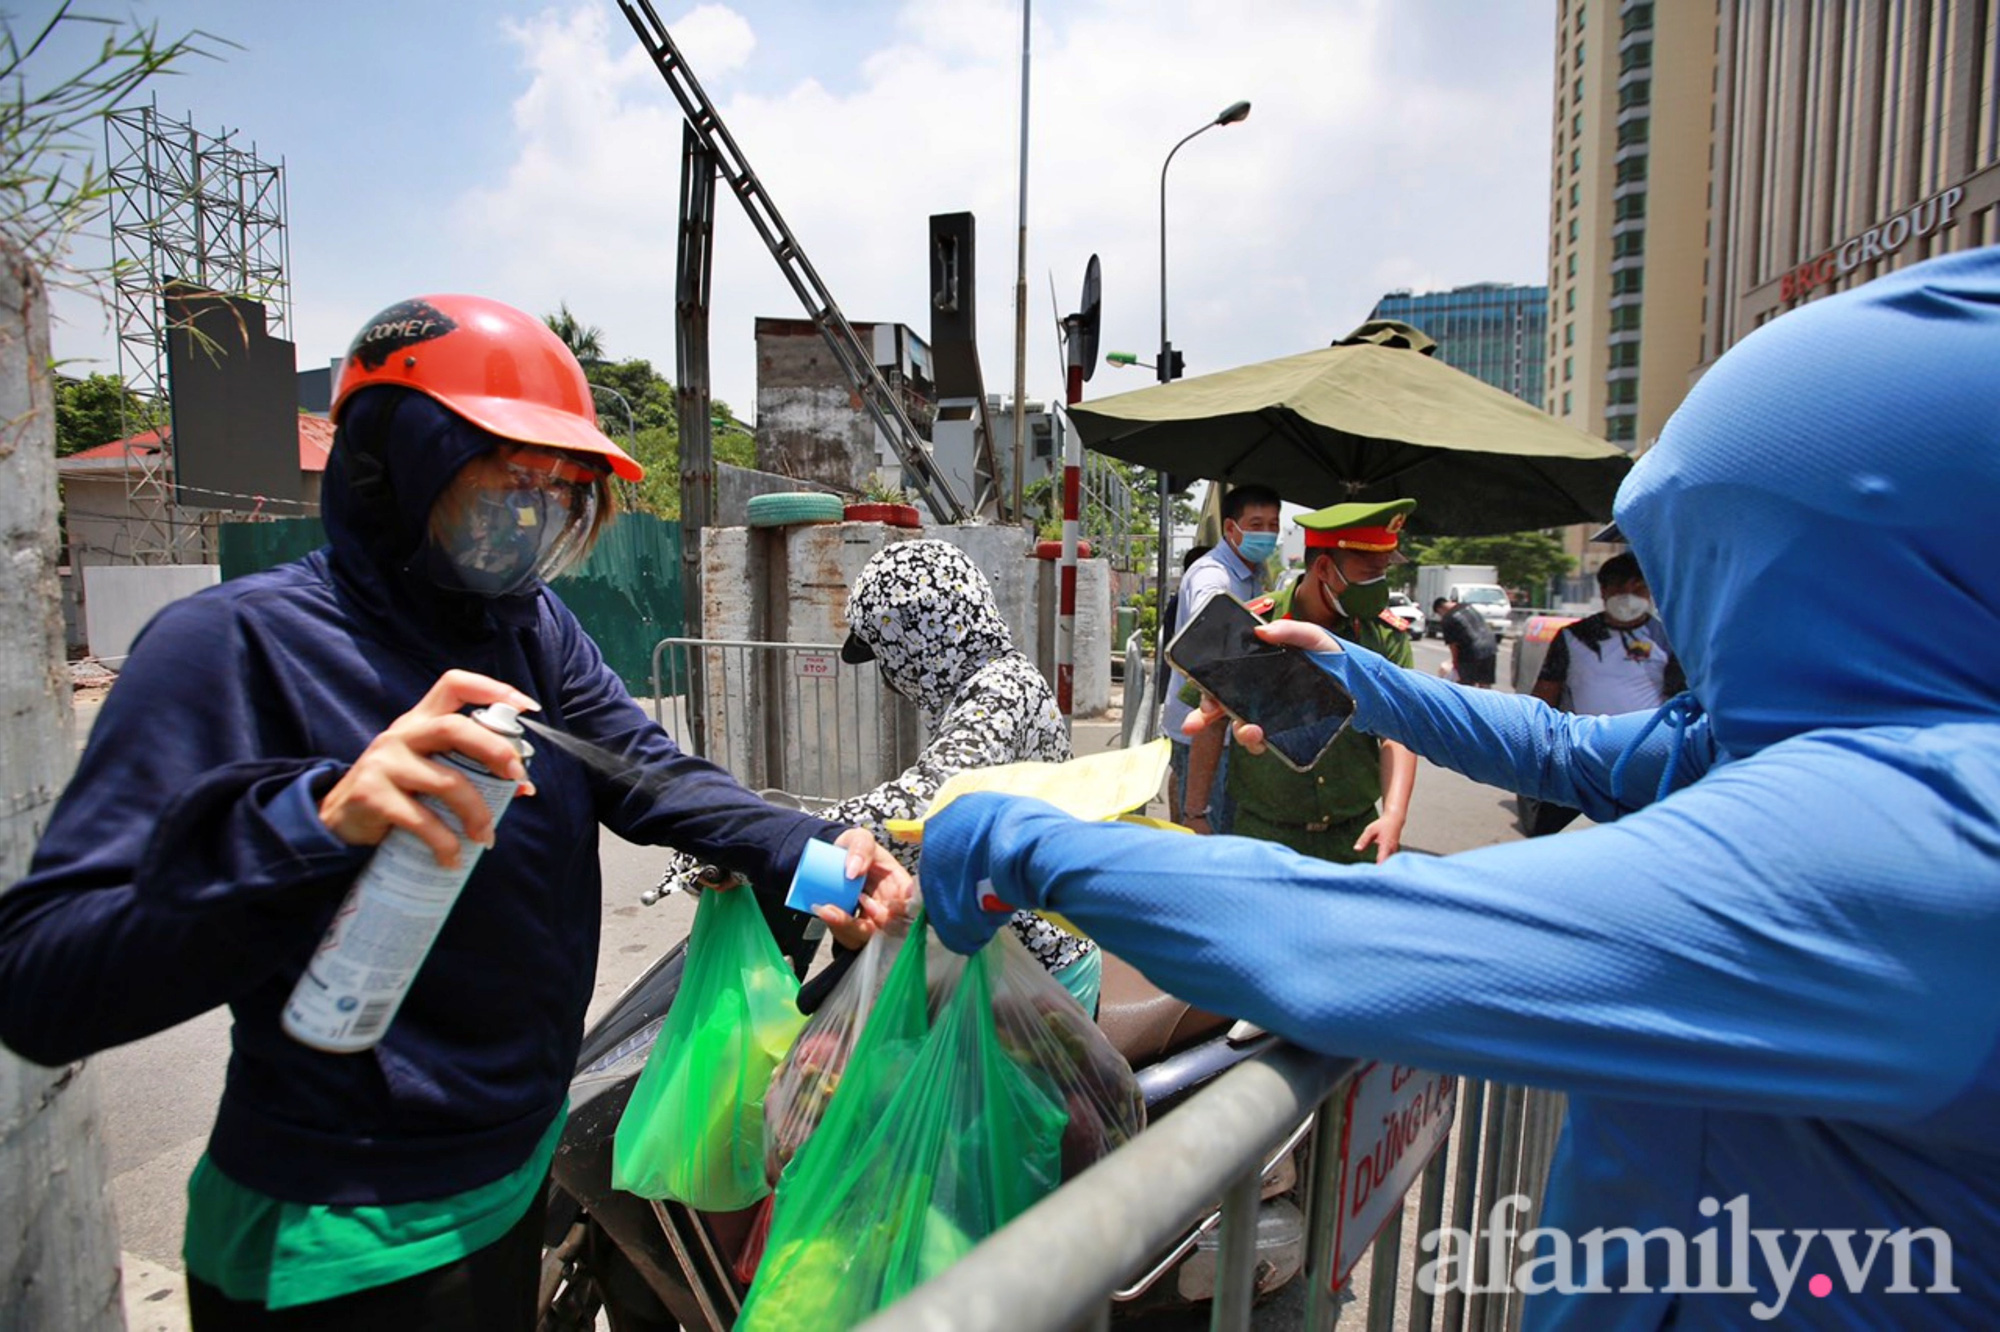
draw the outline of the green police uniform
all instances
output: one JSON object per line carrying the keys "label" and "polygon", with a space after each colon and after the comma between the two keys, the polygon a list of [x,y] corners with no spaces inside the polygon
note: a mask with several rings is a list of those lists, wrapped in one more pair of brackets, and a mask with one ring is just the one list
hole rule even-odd
{"label": "green police uniform", "polygon": [[[1269,751],[1256,756],[1238,747],[1231,755],[1226,781],[1234,807],[1232,833],[1276,842],[1301,853],[1336,863],[1373,863],[1375,849],[1356,852],[1353,845],[1376,816],[1382,793],[1379,741],[1349,728],[1336,739],[1326,755],[1308,773],[1295,772]],[[1308,533],[1308,561],[1322,549],[1394,550],[1402,524],[1415,501],[1334,506],[1298,519]],[[1331,630],[1345,642],[1382,654],[1400,666],[1411,668],[1415,659],[1402,622],[1385,610],[1379,617],[1347,621]],[[1274,597],[1272,618],[1288,618],[1301,577],[1292,579]]]}

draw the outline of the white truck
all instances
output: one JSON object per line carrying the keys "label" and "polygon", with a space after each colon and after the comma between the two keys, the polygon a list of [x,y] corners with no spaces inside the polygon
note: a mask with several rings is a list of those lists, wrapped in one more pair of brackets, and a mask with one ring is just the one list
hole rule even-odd
{"label": "white truck", "polygon": [[1437,637],[1442,633],[1439,617],[1431,613],[1432,604],[1440,597],[1464,603],[1485,617],[1497,637],[1505,636],[1511,630],[1511,604],[1504,590],[1498,585],[1496,569],[1492,566],[1456,565],[1420,565],[1417,570],[1415,599],[1428,615],[1428,635]]}

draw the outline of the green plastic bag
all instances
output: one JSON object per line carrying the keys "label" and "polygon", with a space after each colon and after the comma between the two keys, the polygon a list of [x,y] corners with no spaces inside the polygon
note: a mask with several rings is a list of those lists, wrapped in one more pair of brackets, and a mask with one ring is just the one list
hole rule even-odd
{"label": "green plastic bag", "polygon": [[[1106,1097],[1112,1104],[1080,1118],[1109,1147],[1143,1128],[1143,1103],[1129,1071],[1065,992],[1006,930],[953,976],[939,976],[930,949],[902,947],[815,1132],[800,1146],[780,1180],[765,1255],[736,1326],[742,1332],[798,1332],[850,1328],[938,1273],[1057,1186],[1063,1176],[1064,1138],[1075,1105],[1096,1098],[1095,1074],[1079,1080],[1075,1048],[1023,1033],[1045,1027],[1046,1005],[1069,1005],[1085,1034],[1124,1073]],[[933,1020],[928,1014],[933,991],[951,986]]]}
{"label": "green plastic bag", "polygon": [[[773,1185],[824,1117],[908,935],[910,922],[897,918],[875,933],[809,1020],[773,1076],[765,1101],[765,1173]],[[923,948],[923,936],[919,934],[916,947]]]}
{"label": "green plastic bag", "polygon": [[697,908],[680,989],[615,1132],[612,1185],[643,1197],[673,1199],[705,1211],[730,1211],[750,1206],[769,1191],[764,1172],[764,1102],[771,1075],[807,1020],[797,1009],[798,979],[782,955],[749,888],[705,892]]}

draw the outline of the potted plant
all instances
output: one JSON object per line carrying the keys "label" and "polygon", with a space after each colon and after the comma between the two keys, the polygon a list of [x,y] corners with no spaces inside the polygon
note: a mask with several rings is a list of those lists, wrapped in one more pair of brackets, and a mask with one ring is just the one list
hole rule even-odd
{"label": "potted plant", "polygon": [[[1062,521],[1051,517],[1039,525],[1037,533],[1039,538],[1032,551],[1033,558],[1058,561],[1062,555]],[[1079,559],[1092,558],[1092,548],[1088,538],[1079,536],[1077,555]]]}
{"label": "potted plant", "polygon": [[866,489],[861,500],[846,505],[842,516],[846,522],[877,522],[896,527],[918,529],[922,526],[920,514],[907,490],[879,482]]}

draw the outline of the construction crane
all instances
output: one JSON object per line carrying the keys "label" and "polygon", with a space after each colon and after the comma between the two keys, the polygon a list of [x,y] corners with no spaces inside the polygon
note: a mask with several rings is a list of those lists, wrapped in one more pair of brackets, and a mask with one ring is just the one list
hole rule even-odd
{"label": "construction crane", "polygon": [[[971,514],[931,458],[925,443],[782,218],[648,0],[618,0],[622,10],[681,107],[692,133],[687,146],[688,167],[702,157],[730,186],[908,476],[938,522],[962,522]],[[680,327],[684,337],[697,325],[706,339],[707,253],[690,258],[689,243],[705,247],[712,237],[712,175],[707,179],[708,200],[685,169],[682,194]],[[696,351],[684,348],[679,358],[681,374],[698,373],[703,382],[681,389],[706,399],[706,346]],[[689,275],[697,275],[699,298],[690,296]],[[691,298],[702,308],[689,310]]]}

